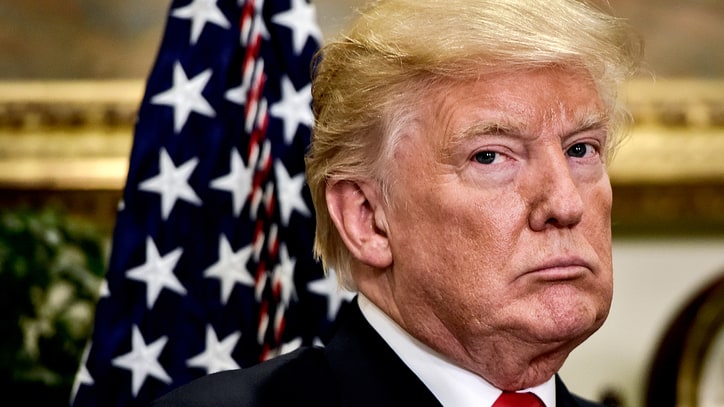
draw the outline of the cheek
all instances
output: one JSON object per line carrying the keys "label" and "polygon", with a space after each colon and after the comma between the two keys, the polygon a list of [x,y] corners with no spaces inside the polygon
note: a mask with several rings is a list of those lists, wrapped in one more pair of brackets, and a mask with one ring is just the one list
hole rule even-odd
{"label": "cheek", "polygon": [[598,289],[594,291],[603,305],[610,305],[613,289],[612,241],[611,230],[612,191],[607,177],[593,188],[586,203],[588,216],[585,218],[584,233],[589,245],[595,250],[599,261],[596,279]]}
{"label": "cheek", "polygon": [[406,205],[397,214],[399,220],[397,230],[408,234],[414,244],[418,240],[423,246],[435,248],[434,253],[449,252],[453,254],[452,259],[465,258],[461,254],[476,256],[488,254],[484,257],[498,258],[495,252],[499,246],[504,247],[515,241],[515,229],[525,224],[520,199],[511,199],[509,192],[499,192],[488,194],[482,194],[478,191],[453,191],[433,186],[434,193],[409,194]]}
{"label": "cheek", "polygon": [[418,285],[427,297],[440,292],[445,293],[448,303],[453,298],[464,298],[466,302],[472,303],[486,298],[482,293],[493,291],[504,283],[505,275],[499,271],[506,268],[505,261],[513,252],[521,222],[513,213],[517,211],[510,201],[499,199],[479,200],[449,199],[445,201],[420,199],[413,210],[405,211],[403,224],[399,224],[397,230],[410,230],[409,235],[396,239],[397,243],[393,249],[396,270],[416,270],[407,275],[409,285]]}
{"label": "cheek", "polygon": [[611,220],[612,198],[612,190],[607,177],[605,180],[597,184],[587,196],[589,196],[585,203],[588,216],[584,219],[587,223],[586,227],[591,244],[596,250],[603,261],[610,265],[611,261]]}

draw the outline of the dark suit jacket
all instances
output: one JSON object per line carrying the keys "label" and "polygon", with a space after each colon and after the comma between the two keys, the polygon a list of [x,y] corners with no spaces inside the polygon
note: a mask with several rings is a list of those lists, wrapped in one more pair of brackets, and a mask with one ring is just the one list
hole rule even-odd
{"label": "dark suit jacket", "polygon": [[[220,372],[200,378],[169,393],[155,402],[152,407],[183,406],[235,407],[286,406],[306,406],[325,407],[330,406],[363,407],[404,406],[442,406],[436,398],[365,320],[355,302],[347,311],[337,332],[325,348],[303,348],[247,369]],[[557,376],[556,381],[557,407],[591,407],[600,406],[571,395]]]}

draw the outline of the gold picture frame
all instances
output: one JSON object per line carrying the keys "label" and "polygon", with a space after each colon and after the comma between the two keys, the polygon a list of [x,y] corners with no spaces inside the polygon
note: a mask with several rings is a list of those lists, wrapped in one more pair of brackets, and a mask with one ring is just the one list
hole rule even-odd
{"label": "gold picture frame", "polygon": [[724,374],[724,269],[720,274],[695,292],[672,318],[657,347],[650,369],[646,391],[646,407],[691,407],[720,405],[724,394],[723,382]]}
{"label": "gold picture frame", "polygon": [[[36,202],[49,198],[75,210],[111,223],[126,176],[136,114],[142,98],[145,84],[142,80],[30,81],[0,82],[0,204],[16,204],[29,196]],[[659,81],[639,79],[625,85],[623,95],[635,119],[635,125],[610,166],[610,174],[614,191],[613,225],[614,233],[624,234],[637,233],[724,233],[724,80],[681,80]]]}

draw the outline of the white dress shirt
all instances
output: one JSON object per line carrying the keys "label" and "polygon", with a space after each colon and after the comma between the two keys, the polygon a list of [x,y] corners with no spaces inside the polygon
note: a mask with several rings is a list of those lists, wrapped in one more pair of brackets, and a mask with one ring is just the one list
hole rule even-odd
{"label": "white dress shirt", "polygon": [[[480,407],[491,406],[502,392],[491,384],[479,376],[454,364],[406,332],[394,321],[363,295],[359,294],[358,302],[364,317],[400,358],[421,380],[440,402],[444,407]],[[522,392],[531,392],[537,395],[547,407],[554,407],[556,402],[555,391],[555,378],[553,377],[546,382],[533,388],[522,390]]]}

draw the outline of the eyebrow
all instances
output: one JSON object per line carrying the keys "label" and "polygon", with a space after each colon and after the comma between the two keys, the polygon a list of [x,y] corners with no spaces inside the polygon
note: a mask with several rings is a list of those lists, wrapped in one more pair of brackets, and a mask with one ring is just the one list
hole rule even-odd
{"label": "eyebrow", "polygon": [[[500,119],[482,120],[472,124],[461,131],[453,133],[448,139],[444,146],[440,151],[441,158],[448,157],[452,157],[461,145],[465,144],[466,141],[485,136],[501,136],[511,138],[519,138],[526,132],[524,123],[506,118]],[[570,130],[561,135],[561,139],[565,139],[574,135],[593,130],[607,129],[610,121],[610,116],[604,111],[595,110],[580,114],[577,120]]]}
{"label": "eyebrow", "polygon": [[[472,138],[488,135],[492,135],[510,137],[519,137],[526,133],[525,127],[522,123],[509,120],[505,118],[500,120],[479,121],[459,132],[452,134],[446,149],[452,151],[457,146]],[[562,135],[563,138],[588,131],[603,129],[607,129],[610,121],[610,117],[606,112],[600,111],[588,112],[581,115],[571,130]]]}
{"label": "eyebrow", "polygon": [[610,121],[610,115],[605,112],[601,111],[597,111],[597,112],[585,114],[582,118],[580,118],[574,130],[568,133],[569,135],[576,134],[591,130],[608,129]]}

